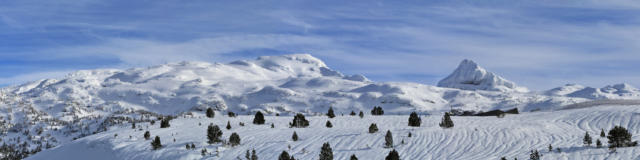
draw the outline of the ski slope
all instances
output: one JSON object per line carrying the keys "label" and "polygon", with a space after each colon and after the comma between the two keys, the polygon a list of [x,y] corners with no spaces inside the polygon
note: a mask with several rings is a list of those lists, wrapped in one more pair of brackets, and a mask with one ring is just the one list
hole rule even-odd
{"label": "ski slope", "polygon": [[[245,151],[254,148],[260,159],[275,159],[284,149],[298,159],[317,159],[323,142],[329,142],[333,150],[334,159],[346,159],[354,153],[359,159],[383,159],[391,149],[383,148],[385,131],[390,130],[393,134],[394,144],[402,159],[498,159],[503,156],[509,158],[528,159],[530,149],[537,149],[543,154],[542,159],[640,159],[640,147],[618,149],[616,153],[609,153],[606,148],[584,147],[581,142],[586,130],[593,137],[594,145],[596,139],[600,139],[606,147],[607,140],[599,136],[601,127],[607,130],[616,125],[620,125],[628,129],[633,135],[632,140],[640,140],[640,106],[599,106],[588,108],[543,112],[529,112],[517,115],[508,115],[504,118],[490,117],[452,117],[456,127],[447,130],[437,127],[442,115],[422,115],[422,127],[407,127],[407,115],[372,116],[367,114],[363,117],[345,115],[330,119],[325,116],[307,116],[311,126],[307,128],[288,128],[288,123],[292,120],[292,116],[267,116],[265,125],[251,125],[253,117],[245,115],[231,118],[217,114],[215,118],[207,118],[196,112],[193,117],[185,116],[172,120],[170,128],[159,128],[159,123],[152,126],[147,123],[138,124],[143,130],[131,129],[130,123],[112,127],[107,131],[79,139],[58,147],[43,151],[27,159],[132,159],[235,159],[239,157],[243,159]],[[226,140],[232,132],[237,132],[242,139],[241,145],[233,147],[218,144],[210,145],[206,144],[206,128],[209,123],[219,125],[224,133],[222,137]],[[147,129],[151,132],[152,138],[159,134],[164,148],[155,151],[151,150],[150,140],[145,140],[142,135]],[[368,133],[368,128],[371,123],[377,123],[380,132],[372,134]],[[185,150],[186,143],[196,143],[197,150]],[[290,139],[294,130],[301,139],[295,142]],[[212,155],[201,156],[200,151],[204,146]],[[329,119],[333,124],[333,128],[326,128],[325,123]],[[228,120],[233,125],[231,130],[224,129]],[[555,148],[552,153],[546,149],[550,143]],[[246,126],[239,126],[238,122],[244,122]],[[275,128],[270,128],[270,123],[274,123]],[[560,148],[562,152],[555,152],[556,148]],[[406,137],[410,131],[413,137]]]}

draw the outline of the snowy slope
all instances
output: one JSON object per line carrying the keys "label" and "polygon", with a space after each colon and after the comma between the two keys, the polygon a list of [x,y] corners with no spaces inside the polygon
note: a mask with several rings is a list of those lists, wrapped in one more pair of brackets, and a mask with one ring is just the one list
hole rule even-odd
{"label": "snowy slope", "polygon": [[568,84],[564,86],[552,89],[546,92],[547,95],[554,96],[562,96],[583,98],[592,99],[638,99],[640,96],[640,90],[630,85],[625,83],[620,83],[622,84],[609,85],[602,88],[585,87],[585,86],[574,84]]}
{"label": "snowy slope", "polygon": [[459,65],[454,71],[454,72],[444,79],[438,82],[437,86],[442,87],[455,88],[467,90],[478,90],[501,91],[507,91],[526,92],[529,90],[525,88],[517,86],[516,84],[503,78],[499,76],[494,73],[488,71],[481,67],[473,61],[465,59]]}
{"label": "snowy slope", "polygon": [[[616,124],[630,129],[633,135],[632,140],[640,140],[640,106],[603,106],[598,108],[594,108],[545,112],[534,112],[517,115],[508,115],[504,118],[488,117],[453,117],[455,128],[445,129],[438,127],[441,115],[422,116],[422,127],[407,127],[407,116],[373,116],[367,115],[362,119],[356,116],[340,116],[330,119],[325,116],[307,116],[311,123],[309,128],[292,128],[286,127],[293,117],[287,116],[280,117],[270,116],[266,117],[266,124],[274,123],[275,128],[271,128],[267,125],[251,125],[252,116],[242,116],[235,118],[219,116],[212,119],[204,118],[202,114],[195,114],[195,117],[179,118],[171,121],[171,128],[158,128],[158,124],[139,123],[143,130],[131,129],[129,124],[116,126],[105,132],[83,138],[53,149],[41,152],[29,159],[218,159],[235,159],[243,156],[246,150],[255,149],[260,159],[275,159],[284,149],[299,159],[317,159],[321,146],[325,141],[330,143],[336,159],[346,159],[353,153],[360,159],[383,159],[390,150],[383,147],[384,133],[388,130],[392,131],[395,148],[400,153],[401,159],[498,159],[503,156],[509,158],[528,159],[528,154],[531,149],[540,150],[543,155],[542,159],[554,160],[559,159],[640,159],[640,147],[618,149],[617,153],[610,154],[606,148],[584,147],[581,142],[585,132],[589,132],[591,136],[602,141],[607,145],[606,138],[598,137],[600,129],[610,129]],[[227,139],[232,132],[237,132],[242,139],[241,145],[234,147],[217,144],[211,145],[206,144],[206,125],[212,123],[224,127],[229,120],[233,126],[231,130],[223,129],[223,138]],[[152,136],[160,136],[164,147],[156,151],[151,150],[150,141],[143,138],[143,133],[148,129]],[[370,123],[377,123],[380,132],[372,134],[367,132]],[[185,144],[196,143],[197,150],[185,150]],[[300,141],[291,141],[291,136],[294,131],[298,133]],[[201,157],[200,151],[203,147],[212,153]],[[323,125],[329,119],[333,124],[334,128],[327,128]],[[553,153],[546,150],[550,143],[554,147]],[[245,122],[247,126],[238,126],[238,122]],[[555,148],[560,148],[562,152],[557,152]],[[410,131],[413,137],[407,136]]]}
{"label": "snowy slope", "polygon": [[[39,145],[48,143],[54,146],[67,144],[76,138],[80,138],[107,131],[109,127],[137,121],[144,122],[166,115],[182,115],[192,112],[200,112],[208,107],[225,114],[230,111],[243,115],[252,114],[260,110],[268,115],[302,113],[309,115],[316,115],[326,111],[329,107],[333,107],[337,114],[361,111],[367,112],[374,106],[381,106],[387,114],[404,115],[414,111],[423,114],[439,114],[452,108],[461,110],[480,111],[517,108],[521,111],[548,111],[560,109],[567,105],[585,102],[596,99],[640,99],[638,90],[628,85],[614,85],[594,90],[597,96],[592,96],[587,87],[574,86],[555,89],[543,93],[527,92],[523,87],[519,87],[495,74],[485,70],[470,60],[465,60],[452,75],[440,82],[454,84],[454,88],[433,86],[415,83],[389,82],[374,82],[361,75],[346,75],[331,69],[322,61],[308,54],[296,54],[277,56],[265,56],[252,60],[241,60],[227,63],[183,62],[123,70],[113,69],[84,70],[75,72],[62,79],[46,79],[0,89],[0,132],[3,142],[10,144],[20,144],[27,143],[26,148],[30,150],[36,149]],[[456,87],[455,83],[468,81],[478,85],[464,85]]]}

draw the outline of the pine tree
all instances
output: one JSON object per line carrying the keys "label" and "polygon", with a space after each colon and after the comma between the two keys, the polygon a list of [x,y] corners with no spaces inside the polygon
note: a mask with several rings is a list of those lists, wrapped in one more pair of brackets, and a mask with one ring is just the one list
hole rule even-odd
{"label": "pine tree", "polygon": [[134,122],[132,122],[132,129],[135,129],[136,127],[136,123]]}
{"label": "pine tree", "polygon": [[369,133],[374,133],[378,131],[378,128],[376,124],[374,123],[372,123],[369,128]]}
{"label": "pine tree", "polygon": [[384,113],[383,109],[381,109],[383,108],[379,106],[375,106],[371,111],[371,114],[374,115],[383,115]]}
{"label": "pine tree", "polygon": [[392,148],[393,146],[393,139],[392,134],[389,129],[386,133],[385,138],[385,147],[388,148]]}
{"label": "pine tree", "polygon": [[386,156],[385,160],[397,160],[401,159],[399,158],[399,154],[394,148],[392,151],[391,150],[387,156]]}
{"label": "pine tree", "polygon": [[537,150],[531,150],[530,156],[530,160],[540,160],[541,155],[539,153]]}
{"label": "pine tree", "polygon": [[355,116],[356,114],[353,110],[350,112],[350,116]]}
{"label": "pine tree", "polygon": [[271,123],[270,127],[273,128],[275,128],[274,123]]}
{"label": "pine tree", "polygon": [[229,111],[228,113],[228,117],[236,117],[236,114],[233,112]]}
{"label": "pine tree", "polygon": [[229,130],[232,128],[229,121],[228,122],[226,126],[226,129]]}
{"label": "pine tree", "polygon": [[260,125],[265,123],[264,115],[259,111],[257,112],[256,113],[253,120],[253,124],[255,124]]}
{"label": "pine tree", "polygon": [[418,116],[416,112],[412,112],[410,115],[408,122],[408,126],[419,127],[421,124],[421,118],[419,117]]}
{"label": "pine tree", "polygon": [[334,111],[331,106],[328,111],[327,116],[330,118],[334,118],[335,116]]}
{"label": "pine tree", "polygon": [[209,152],[205,149],[207,148],[203,148],[201,151],[201,155],[204,156]]}
{"label": "pine tree", "polygon": [[161,120],[160,127],[161,128],[166,128],[170,127],[169,121],[172,119],[169,117],[165,117]]}
{"label": "pine tree", "polygon": [[551,152],[553,149],[552,145],[550,143],[548,147],[549,152]]}
{"label": "pine tree", "polygon": [[329,121],[326,122],[326,127],[328,128],[332,128],[333,126],[331,122]]}
{"label": "pine tree", "polygon": [[293,136],[292,134],[292,139],[293,141],[297,141],[299,137],[298,136],[296,132],[294,130]]}
{"label": "pine tree", "polygon": [[606,137],[604,129],[601,129],[600,136],[601,137]]}
{"label": "pine tree", "polygon": [[327,141],[326,143],[324,143],[321,149],[320,155],[319,156],[319,160],[333,160],[333,156],[332,149]]}
{"label": "pine tree", "polygon": [[596,141],[596,146],[597,148],[601,148],[602,146],[602,144],[600,140],[598,138]]}
{"label": "pine tree", "polygon": [[154,137],[156,138],[151,142],[152,149],[155,150],[156,150],[162,147],[162,146],[159,136]]}
{"label": "pine tree", "polygon": [[144,134],[144,136],[145,140],[149,140],[150,138],[150,132],[148,131],[147,130]]}
{"label": "pine tree", "polygon": [[592,143],[592,139],[589,134],[590,133],[586,132],[584,137],[583,140],[583,144],[586,146],[590,146]]}
{"label": "pine tree", "polygon": [[501,157],[501,159],[499,160],[507,160],[506,157]]}
{"label": "pine tree", "polygon": [[246,160],[251,160],[251,155],[249,150],[246,150],[245,156]]}
{"label": "pine tree", "polygon": [[234,132],[230,135],[229,139],[229,143],[232,145],[230,146],[234,146],[239,145],[241,140],[238,134]]}
{"label": "pine tree", "polygon": [[445,114],[442,119],[442,121],[439,125],[440,127],[445,128],[452,128],[454,126],[453,121],[452,121],[448,112],[445,112]]}
{"label": "pine tree", "polygon": [[191,148],[195,150],[196,147],[195,144],[192,143],[191,146]]}
{"label": "pine tree", "polygon": [[408,137],[412,137],[412,133],[410,131],[408,134]]}
{"label": "pine tree", "polygon": [[350,160],[358,160],[358,159],[355,154],[352,154],[351,158],[350,156]]}
{"label": "pine tree", "polygon": [[206,113],[206,117],[210,118],[214,118],[215,114],[216,113],[212,110],[214,109],[208,108],[207,107]]}
{"label": "pine tree", "polygon": [[309,121],[304,118],[306,117],[302,114],[299,113],[295,115],[293,121],[290,123],[290,127],[303,128],[309,126]]}
{"label": "pine tree", "polygon": [[252,151],[251,158],[251,160],[258,160],[258,155],[257,157],[256,152],[254,148]]}
{"label": "pine tree", "polygon": [[285,151],[283,151],[280,155],[278,159],[279,160],[291,160],[291,156]]}
{"label": "pine tree", "polygon": [[187,150],[190,150],[191,148],[189,144],[186,144],[185,146]]}
{"label": "pine tree", "polygon": [[364,115],[362,111],[359,112],[359,117],[362,118],[363,118]]}
{"label": "pine tree", "polygon": [[619,126],[615,126],[614,128],[610,130],[607,136],[609,145],[610,148],[625,147],[631,146],[635,146],[634,141],[632,144],[631,139],[632,135],[631,134],[626,128]]}
{"label": "pine tree", "polygon": [[223,134],[219,127],[216,125],[211,124],[208,126],[207,133],[207,139],[208,139],[207,143],[211,144],[219,142],[221,142],[220,137]]}

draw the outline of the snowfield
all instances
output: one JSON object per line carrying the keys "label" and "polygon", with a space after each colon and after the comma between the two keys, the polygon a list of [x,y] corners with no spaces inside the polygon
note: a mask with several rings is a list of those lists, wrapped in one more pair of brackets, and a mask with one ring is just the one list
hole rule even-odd
{"label": "snowfield", "polygon": [[[399,115],[372,116],[368,114],[363,117],[344,115],[331,119],[326,116],[307,116],[311,126],[307,128],[289,128],[288,123],[292,120],[292,116],[267,116],[265,125],[257,125],[251,124],[253,117],[245,115],[231,118],[217,114],[215,118],[207,118],[198,112],[192,117],[180,117],[171,121],[171,128],[159,128],[159,124],[139,123],[143,130],[131,129],[131,124],[124,124],[110,128],[108,131],[82,138],[61,146],[37,154],[27,159],[65,159],[69,160],[98,159],[230,159],[243,158],[246,150],[255,149],[260,159],[275,159],[284,149],[298,159],[317,159],[323,142],[329,142],[334,152],[334,159],[348,159],[353,153],[360,159],[383,159],[391,149],[383,148],[385,131],[390,130],[393,134],[394,144],[402,159],[498,159],[503,156],[509,158],[528,159],[530,149],[537,149],[543,154],[542,159],[556,160],[561,159],[640,159],[640,147],[635,147],[618,149],[616,153],[611,153],[606,149],[607,139],[599,136],[600,129],[608,130],[617,124],[626,128],[633,134],[632,140],[640,140],[640,106],[600,106],[589,108],[544,112],[532,112],[515,115],[510,114],[503,118],[491,117],[451,117],[456,125],[450,129],[443,129],[438,126],[442,115],[421,115],[422,123],[421,127],[407,127],[408,116]],[[206,140],[206,128],[209,123],[219,125],[224,133],[222,137],[226,140],[232,132],[237,132],[241,138],[241,145],[233,147],[219,144],[207,145]],[[151,150],[150,140],[144,140],[143,133],[149,129],[151,137],[160,136],[163,146],[160,150]],[[594,144],[590,147],[584,147],[581,141],[586,131],[593,137]],[[378,124],[379,132],[372,134],[368,133],[368,128],[371,123]],[[185,144],[195,143],[197,150],[186,150]],[[605,147],[595,148],[595,139],[600,139]],[[301,139],[292,142],[291,136],[295,130]],[[204,147],[212,154],[201,157],[200,151]],[[332,122],[334,128],[326,128],[324,123],[328,120]],[[228,120],[233,125],[231,130],[224,129]],[[551,144],[554,148],[550,153],[546,147]],[[246,126],[239,126],[238,122],[244,122]],[[269,128],[272,122],[276,128]],[[561,148],[561,152],[557,152],[555,148]],[[407,136],[410,131],[413,137]]]}

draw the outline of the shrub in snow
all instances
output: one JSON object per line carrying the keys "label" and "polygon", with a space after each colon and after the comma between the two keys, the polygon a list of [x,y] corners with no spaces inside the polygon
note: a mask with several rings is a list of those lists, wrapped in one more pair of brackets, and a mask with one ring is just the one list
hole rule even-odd
{"label": "shrub in snow", "polygon": [[399,160],[399,154],[394,148],[393,150],[389,152],[390,153],[386,156],[385,160]]}
{"label": "shrub in snow", "polygon": [[333,126],[331,122],[329,121],[326,122],[326,127],[328,128],[332,128]]}
{"label": "shrub in snow", "polygon": [[299,113],[295,115],[293,120],[294,121],[290,122],[290,127],[303,128],[309,126],[309,121],[304,118],[306,117],[302,114]]}
{"label": "shrub in snow", "polygon": [[144,136],[145,140],[149,140],[150,138],[150,132],[148,131],[147,130],[144,134]]}
{"label": "shrub in snow", "polygon": [[383,109],[379,106],[376,106],[371,110],[371,114],[374,115],[383,115],[384,113]]}
{"label": "shrub in snow", "polygon": [[445,114],[442,119],[441,123],[439,125],[440,127],[445,128],[452,128],[454,126],[453,121],[452,121],[448,112],[445,112]]}
{"label": "shrub in snow", "polygon": [[156,150],[162,147],[162,146],[159,136],[154,137],[156,138],[151,142],[152,149],[155,150]]}
{"label": "shrub in snow", "polygon": [[327,113],[327,116],[330,118],[334,118],[335,117],[334,110],[333,111],[332,107],[330,107]]}
{"label": "shrub in snow", "polygon": [[241,140],[238,134],[234,132],[234,133],[231,134],[229,138],[229,143],[233,146],[239,145]]}
{"label": "shrub in snow", "polygon": [[216,113],[212,110],[214,109],[208,108],[207,108],[206,112],[206,116],[209,118],[214,118],[215,114]]}
{"label": "shrub in snow", "polygon": [[219,142],[221,142],[220,137],[223,134],[219,127],[216,125],[211,124],[208,126],[207,133],[207,139],[208,139],[207,143],[211,144]]}
{"label": "shrub in snow", "polygon": [[296,132],[294,130],[293,136],[292,134],[292,139],[293,141],[297,141],[299,137],[298,136]]}
{"label": "shrub in snow", "polygon": [[412,112],[410,115],[408,122],[408,126],[419,127],[421,124],[421,119],[417,114],[416,112]]}
{"label": "shrub in snow", "polygon": [[378,128],[376,124],[374,123],[372,123],[369,128],[369,133],[374,133],[378,131]]}
{"label": "shrub in snow", "polygon": [[321,149],[321,151],[319,155],[319,160],[333,160],[333,156],[332,149],[327,141],[326,143],[324,143]]}
{"label": "shrub in snow", "polygon": [[256,113],[253,120],[253,124],[255,124],[260,125],[265,123],[264,115],[259,111],[257,112]]}

